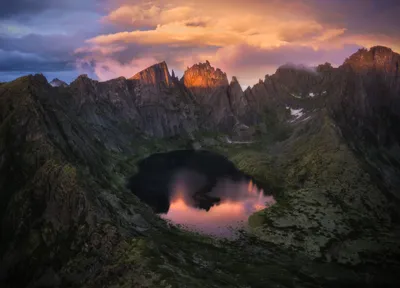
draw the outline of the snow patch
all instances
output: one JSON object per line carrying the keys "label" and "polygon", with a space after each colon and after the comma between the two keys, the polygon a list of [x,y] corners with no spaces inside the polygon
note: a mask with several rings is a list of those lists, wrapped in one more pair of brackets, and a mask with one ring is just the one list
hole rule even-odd
{"label": "snow patch", "polygon": [[295,119],[297,119],[303,116],[305,114],[301,111],[303,111],[303,109],[296,109],[290,108],[291,114],[291,115],[295,117]]}
{"label": "snow patch", "polygon": [[226,142],[229,144],[250,144],[255,142],[253,141],[233,141],[228,137],[226,137]]}
{"label": "snow patch", "polygon": [[290,95],[296,98],[297,98],[301,99],[302,97],[298,95],[291,93],[290,94]]}
{"label": "snow patch", "polygon": [[315,97],[316,95],[312,92],[310,92],[309,95],[309,97]]}
{"label": "snow patch", "polygon": [[311,119],[311,116],[310,116],[306,117],[306,118],[299,121],[299,122],[303,122],[308,120]]}
{"label": "snow patch", "polygon": [[53,87],[64,87],[69,86],[66,83],[56,78],[57,79],[53,79],[49,84]]}

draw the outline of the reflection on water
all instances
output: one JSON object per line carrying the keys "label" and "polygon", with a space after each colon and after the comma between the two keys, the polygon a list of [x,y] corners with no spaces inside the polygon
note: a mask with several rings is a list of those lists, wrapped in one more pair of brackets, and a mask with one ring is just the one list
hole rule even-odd
{"label": "reflection on water", "polygon": [[212,191],[208,193],[210,197],[217,197],[218,201],[208,210],[198,208],[193,199],[190,185],[194,181],[184,181],[187,179],[194,179],[181,174],[181,177],[177,179],[172,187],[173,191],[169,209],[167,213],[160,216],[166,219],[172,221],[173,223],[182,225],[189,229],[208,234],[217,236],[234,237],[236,228],[244,228],[250,215],[275,203],[273,196],[266,196],[262,190],[257,188],[252,182],[236,182],[225,179],[219,181]]}
{"label": "reflection on water", "polygon": [[127,186],[140,200],[148,204],[153,210],[164,218],[170,220],[174,223],[183,225],[200,232],[228,237],[236,235],[230,227],[237,228],[246,224],[249,215],[274,203],[272,196],[268,196],[251,181],[251,177],[238,170],[233,163],[223,156],[213,152],[200,150],[178,150],[164,153],[156,153],[142,160],[138,164],[139,171],[129,179]]}

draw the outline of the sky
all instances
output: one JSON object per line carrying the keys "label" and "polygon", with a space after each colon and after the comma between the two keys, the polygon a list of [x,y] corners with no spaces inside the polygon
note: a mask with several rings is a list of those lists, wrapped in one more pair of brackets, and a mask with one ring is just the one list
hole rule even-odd
{"label": "sky", "polygon": [[286,63],[301,64],[312,66],[327,62],[336,67],[360,48],[382,45],[400,53],[400,0],[394,0],[194,0],[144,1],[130,0],[14,0],[0,8],[0,81],[8,81],[27,74],[42,73],[50,80],[56,77],[69,83],[81,74],[88,74],[91,78],[103,81],[121,76],[130,77],[149,66],[165,60],[170,70],[174,68],[176,75],[181,76],[186,68],[200,62],[210,61],[213,66],[222,69],[229,77],[236,76],[242,85],[253,85],[268,74],[273,74],[278,67]]}

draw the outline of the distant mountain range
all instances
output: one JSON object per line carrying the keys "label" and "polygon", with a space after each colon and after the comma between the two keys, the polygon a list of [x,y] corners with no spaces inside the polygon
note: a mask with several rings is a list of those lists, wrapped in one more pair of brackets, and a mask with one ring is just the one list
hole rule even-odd
{"label": "distant mountain range", "polygon": [[[5,287],[221,287],[266,287],[273,284],[288,288],[295,278],[297,287],[335,287],[344,283],[354,285],[396,286],[400,249],[400,80],[399,70],[400,55],[385,47],[378,46],[370,49],[362,49],[352,55],[337,69],[326,63],[312,69],[290,65],[281,66],[275,73],[244,91],[235,77],[229,82],[225,73],[212,67],[209,62],[197,64],[188,69],[180,79],[170,74],[166,62],[154,65],[127,79],[122,77],[100,83],[83,75],[68,85],[57,78],[49,83],[43,75],[30,75],[0,85],[0,282]],[[158,218],[125,187],[125,179],[137,171],[136,161],[157,152],[186,148],[195,145],[224,154],[242,170],[266,185],[275,193],[278,204],[251,217],[250,224],[257,241],[250,237],[239,243],[222,244],[187,235]],[[249,265],[236,271],[234,265]],[[272,269],[278,277],[264,272]],[[255,143],[242,145],[233,141]],[[204,280],[206,274],[212,281]]]}

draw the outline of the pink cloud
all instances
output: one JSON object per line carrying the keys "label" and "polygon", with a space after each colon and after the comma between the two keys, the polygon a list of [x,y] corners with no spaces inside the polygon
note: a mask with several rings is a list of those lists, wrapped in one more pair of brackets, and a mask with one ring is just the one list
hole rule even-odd
{"label": "pink cloud", "polygon": [[[87,40],[86,45],[76,51],[96,63],[96,73],[103,79],[113,76],[133,75],[136,68],[165,60],[171,68],[181,71],[194,64],[208,60],[215,66],[225,71],[231,76],[235,75],[245,83],[252,84],[263,78],[265,74],[273,73],[277,67],[288,62],[297,64],[314,65],[328,61],[335,65],[341,64],[343,60],[360,47],[367,47],[379,44],[389,46],[396,51],[400,51],[400,37],[392,37],[385,34],[385,29],[379,32],[369,33],[355,29],[351,26],[352,14],[359,16],[357,11],[353,14],[344,9],[350,5],[340,0],[322,5],[320,0],[291,0],[285,1],[271,0],[191,1],[174,0],[168,1],[156,0],[151,2],[133,1],[119,1],[119,5],[113,8],[104,19],[106,24],[124,25],[124,31],[100,35]],[[367,5],[361,7],[365,12],[372,8]],[[354,2],[352,8],[360,6]]]}
{"label": "pink cloud", "polygon": [[96,74],[100,81],[105,81],[123,76],[124,77],[129,78],[136,74],[136,73],[141,71],[159,62],[155,58],[150,57],[144,58],[134,59],[126,64],[122,64],[117,61],[110,59],[105,59],[101,61],[95,63],[94,67],[94,73]]}

